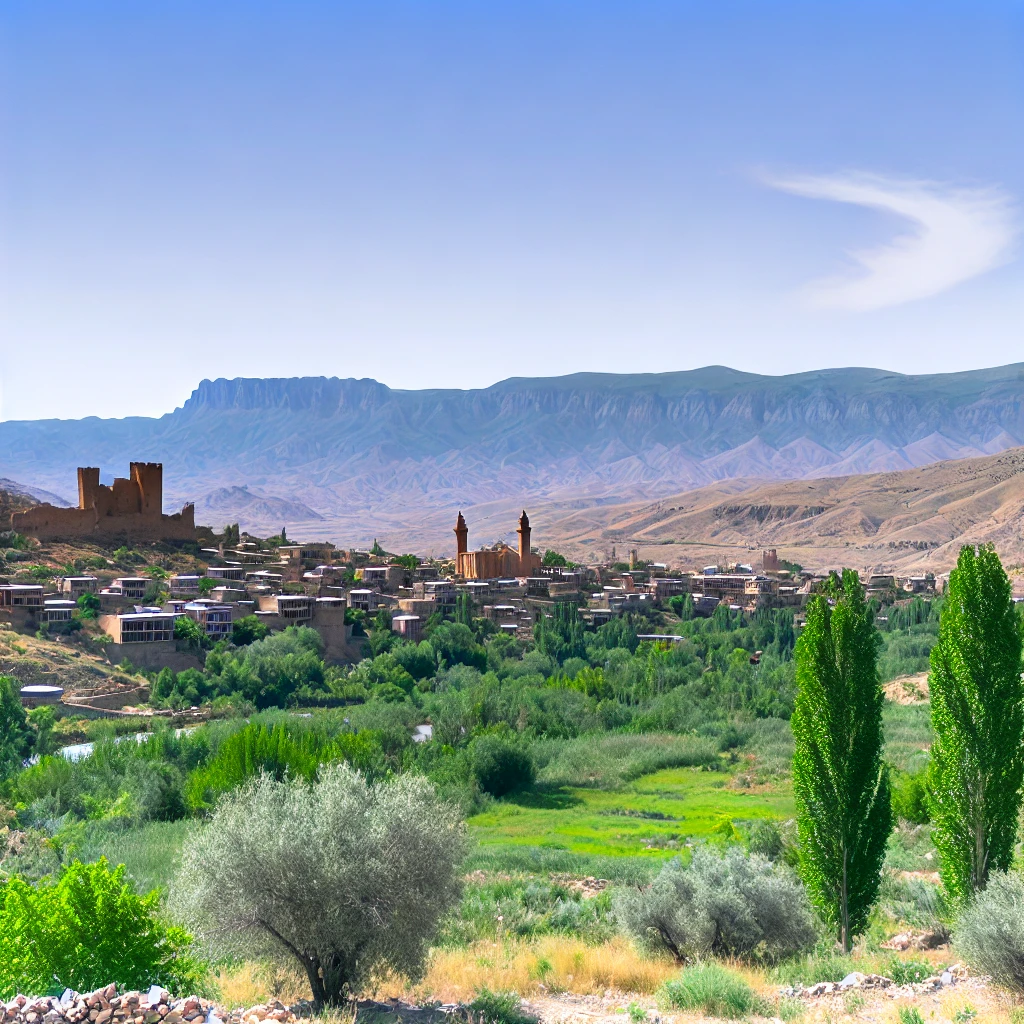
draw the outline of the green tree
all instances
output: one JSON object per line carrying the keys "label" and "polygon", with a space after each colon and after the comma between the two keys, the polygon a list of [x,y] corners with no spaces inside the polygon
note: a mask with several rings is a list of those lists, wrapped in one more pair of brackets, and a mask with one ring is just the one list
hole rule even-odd
{"label": "green tree", "polygon": [[301,781],[280,782],[264,774],[222,798],[208,825],[190,841],[171,892],[172,904],[199,927],[213,949],[237,956],[260,958],[270,956],[300,965],[307,975],[316,1009],[343,1004],[347,993],[357,993],[365,982],[387,970],[413,977],[419,974],[441,918],[459,902],[466,832],[455,808],[438,800],[430,784],[420,776],[405,774],[390,782],[369,785],[362,775],[343,765],[326,768],[312,786]]}
{"label": "green tree", "polygon": [[24,759],[30,755],[33,735],[28,726],[26,712],[21,702],[19,684],[14,678],[0,675],[0,779],[4,778],[20,767]]}
{"label": "green tree", "polygon": [[534,626],[534,642],[537,650],[557,660],[560,664],[569,658],[585,656],[584,624],[579,615],[578,607],[572,602],[560,601],[555,603],[551,617],[547,617],[542,614]]}
{"label": "green tree", "polygon": [[850,951],[854,937],[863,931],[880,886],[880,872],[892,823],[888,774],[882,762],[882,692],[876,667],[880,639],[867,608],[859,578],[853,570],[844,570],[841,579],[833,575],[824,591],[808,603],[806,625],[795,649],[797,692],[792,720],[795,743],[793,773],[800,847],[800,873],[821,916],[835,930],[844,950]]}
{"label": "green tree", "polygon": [[269,633],[269,627],[255,615],[247,615],[235,621],[232,627],[232,643],[236,646],[245,646],[255,641],[264,639]]}
{"label": "green tree", "polygon": [[382,605],[373,620],[370,638],[370,646],[375,656],[389,652],[398,639],[392,631],[392,616],[390,611]]}
{"label": "green tree", "polygon": [[83,593],[77,598],[78,614],[81,619],[95,619],[100,611],[101,605],[100,599],[96,594],[90,593]]}
{"label": "green tree", "polygon": [[47,705],[33,708],[27,715],[28,723],[33,733],[32,740],[33,753],[40,758],[52,753],[54,748],[53,731],[56,721],[56,715],[54,707]]}
{"label": "green tree", "polygon": [[174,626],[174,636],[175,640],[183,641],[192,649],[196,651],[211,646],[210,640],[200,624],[194,619],[186,615],[181,615],[176,618]]}
{"label": "green tree", "polygon": [[552,567],[567,567],[567,561],[565,557],[554,550],[548,549],[543,556],[542,565]]}
{"label": "green tree", "polygon": [[1013,606],[1011,585],[993,546],[964,547],[950,576],[936,643],[931,652],[930,688],[932,719],[936,737],[932,747],[932,779],[934,798],[934,842],[941,856],[941,875],[947,890],[956,902],[963,902],[986,885],[991,870],[1007,871],[1013,857],[1024,776],[1024,686],[1021,680],[1022,637],[1020,623]]}
{"label": "green tree", "polygon": [[112,870],[104,858],[92,864],[71,863],[54,882],[46,878],[34,886],[15,875],[0,888],[0,998],[10,998],[20,991],[43,993],[66,986],[84,992],[112,982],[135,990],[156,983],[184,996],[200,982],[203,971],[193,952],[191,938],[183,929],[165,926],[159,919],[160,894],[156,890],[145,896],[139,895],[126,877],[124,865]]}
{"label": "green tree", "polygon": [[214,589],[221,584],[221,580],[206,576],[202,576],[198,582],[198,588],[201,596],[206,596]]}
{"label": "green tree", "polygon": [[468,627],[472,628],[472,602],[470,596],[466,593],[459,593],[456,597],[456,604],[454,617],[454,621]]}

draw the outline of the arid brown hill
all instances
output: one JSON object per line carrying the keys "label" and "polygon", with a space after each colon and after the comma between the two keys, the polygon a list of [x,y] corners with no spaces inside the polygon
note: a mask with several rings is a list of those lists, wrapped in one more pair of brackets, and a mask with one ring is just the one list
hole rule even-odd
{"label": "arid brown hill", "polygon": [[11,529],[11,517],[14,512],[21,511],[39,503],[27,494],[0,488],[0,533]]}
{"label": "arid brown hill", "polygon": [[1024,448],[1015,448],[994,456],[942,462],[906,471],[764,484],[735,481],[684,493],[661,501],[615,505],[551,515],[545,539],[579,555],[602,553],[615,544],[620,554],[636,545],[644,556],[678,565],[729,559],[758,560],[761,548],[776,547],[782,556],[810,568],[850,567],[913,571],[941,571],[952,567],[961,544],[993,541],[1007,565],[1024,563]]}

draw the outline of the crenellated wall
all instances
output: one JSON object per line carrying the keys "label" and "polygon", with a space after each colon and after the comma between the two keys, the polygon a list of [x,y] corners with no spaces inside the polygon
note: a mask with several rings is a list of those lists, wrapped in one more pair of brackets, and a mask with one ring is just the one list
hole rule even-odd
{"label": "crenellated wall", "polygon": [[186,504],[180,513],[165,516],[162,512],[162,463],[130,463],[129,479],[117,478],[110,487],[99,483],[99,469],[95,467],[78,468],[79,507],[74,509],[42,504],[12,515],[12,527],[19,533],[35,537],[41,541],[98,537],[139,541],[195,541],[194,505]]}

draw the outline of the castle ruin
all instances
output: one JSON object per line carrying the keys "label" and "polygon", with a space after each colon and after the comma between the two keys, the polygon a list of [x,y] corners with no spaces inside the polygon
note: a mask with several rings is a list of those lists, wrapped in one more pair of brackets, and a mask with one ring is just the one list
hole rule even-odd
{"label": "castle ruin", "polygon": [[44,503],[12,515],[11,523],[14,530],[42,541],[74,539],[126,539],[134,541],[196,541],[194,506],[188,502],[179,514],[165,515],[162,511],[162,463],[132,462],[128,479],[116,478],[111,486],[101,484],[99,467],[78,467],[79,504],[77,508],[61,508]]}

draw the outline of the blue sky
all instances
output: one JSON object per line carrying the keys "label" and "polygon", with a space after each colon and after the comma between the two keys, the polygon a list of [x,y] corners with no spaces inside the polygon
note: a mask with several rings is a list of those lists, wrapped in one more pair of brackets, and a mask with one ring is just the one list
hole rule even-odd
{"label": "blue sky", "polygon": [[203,376],[368,375],[395,387],[485,386],[507,376],[689,368],[715,362],[771,374],[838,365],[875,365],[912,373],[961,369],[1023,360],[1024,290],[1019,233],[1024,184],[1024,5],[1018,3],[595,3],[258,3],[90,4],[11,1],[0,10],[0,419],[162,413],[180,405]]}

